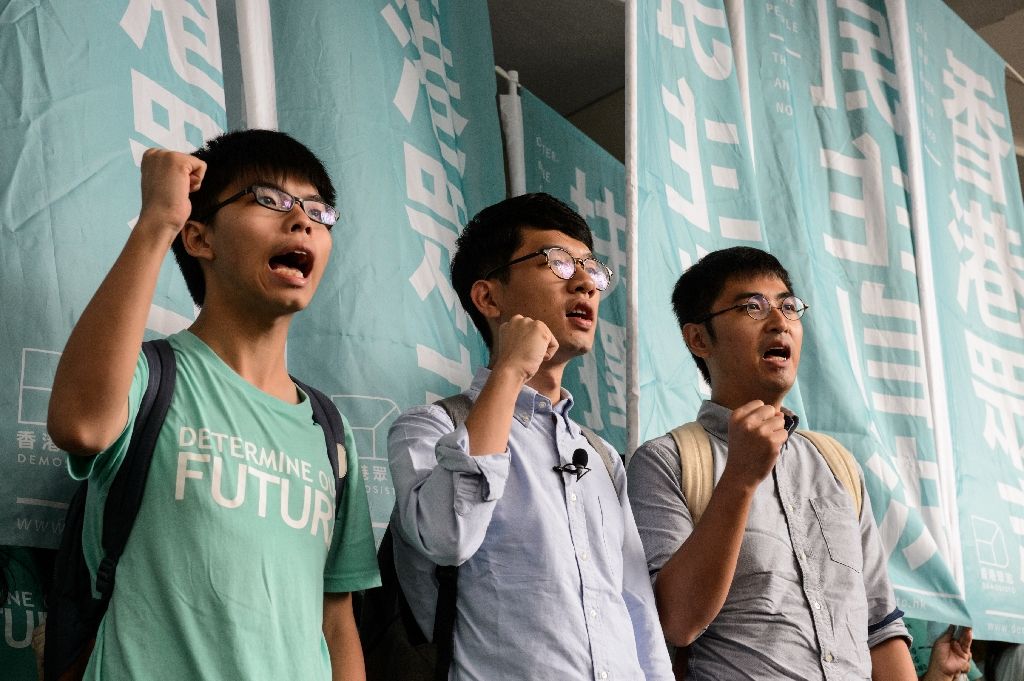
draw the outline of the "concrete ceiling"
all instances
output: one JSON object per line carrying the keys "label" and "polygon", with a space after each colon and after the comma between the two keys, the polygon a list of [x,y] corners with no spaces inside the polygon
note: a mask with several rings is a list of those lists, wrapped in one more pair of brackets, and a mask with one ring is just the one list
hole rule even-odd
{"label": "concrete ceiling", "polygon": [[[517,70],[522,84],[620,159],[624,158],[625,104],[625,38],[624,3],[620,0],[488,0],[496,63],[503,68]],[[947,4],[1019,73],[1024,73],[1024,0],[946,0]],[[1006,85],[1019,166],[1024,177],[1024,84],[1009,77]]]}

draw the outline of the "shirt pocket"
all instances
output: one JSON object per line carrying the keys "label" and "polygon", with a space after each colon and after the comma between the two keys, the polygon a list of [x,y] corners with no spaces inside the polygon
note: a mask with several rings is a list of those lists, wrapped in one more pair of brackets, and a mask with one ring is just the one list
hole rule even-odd
{"label": "shirt pocket", "polygon": [[850,496],[843,491],[834,494],[811,499],[810,503],[817,518],[828,554],[832,561],[860,573],[863,567],[863,558],[861,546],[859,526]]}

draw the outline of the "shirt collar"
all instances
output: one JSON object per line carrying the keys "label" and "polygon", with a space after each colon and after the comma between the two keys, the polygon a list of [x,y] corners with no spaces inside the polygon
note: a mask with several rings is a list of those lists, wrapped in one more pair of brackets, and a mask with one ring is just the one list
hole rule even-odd
{"label": "shirt collar", "polygon": [[[527,426],[538,412],[550,411],[564,419],[571,431],[578,429],[569,417],[574,401],[571,393],[564,388],[561,388],[561,400],[553,406],[547,397],[543,396],[530,386],[523,386],[517,398],[514,416],[522,425]],[[475,400],[490,376],[490,369],[481,366],[477,371],[466,394]]]}
{"label": "shirt collar", "polygon": [[[697,419],[708,432],[724,442],[728,442],[728,426],[733,410],[727,408],[709,400],[704,400],[698,413]],[[799,416],[784,406],[781,410],[786,418],[786,429],[790,436],[799,426]]]}

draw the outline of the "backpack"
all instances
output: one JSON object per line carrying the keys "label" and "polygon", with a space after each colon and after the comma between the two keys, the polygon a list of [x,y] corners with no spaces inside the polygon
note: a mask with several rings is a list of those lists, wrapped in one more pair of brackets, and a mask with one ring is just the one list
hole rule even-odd
{"label": "backpack", "polygon": [[[680,458],[681,470],[680,481],[683,494],[694,525],[699,521],[710,500],[714,486],[713,460],[708,432],[697,422],[690,422],[671,430],[669,434],[675,442]],[[857,517],[861,516],[862,500],[857,464],[852,455],[835,439],[825,434],[809,431],[797,431],[812,443],[822,456],[835,476],[853,500]],[[673,671],[676,679],[685,679],[688,671],[688,648],[676,648],[673,660]]]}
{"label": "backpack", "polygon": [[[417,623],[399,582],[395,566],[393,533],[390,525],[385,532],[377,554],[382,586],[368,591],[363,596],[359,628],[363,648],[367,681],[444,681],[448,679],[453,656],[454,631],[457,609],[458,566],[435,566],[435,574],[438,584],[438,593],[432,637],[428,639]],[[465,422],[472,404],[471,399],[461,393],[433,403],[445,410],[456,429]],[[613,453],[593,431],[581,426],[584,436],[593,449],[599,453],[610,477],[614,480]],[[616,492],[621,495],[622,491],[617,485]]]}
{"label": "backpack", "polygon": [[[681,467],[681,488],[694,524],[698,522],[709,502],[714,487],[713,464],[709,435],[698,422],[691,422],[673,429],[670,433],[679,451]],[[831,436],[810,431],[797,431],[811,442],[819,452],[833,473],[853,500],[856,514],[860,516],[863,501],[857,464],[850,452]]]}
{"label": "backpack", "polygon": [[[174,353],[168,341],[160,339],[143,343],[141,347],[149,366],[149,379],[134,422],[133,432],[123,461],[111,485],[104,508],[102,538],[103,558],[97,569],[95,588],[101,597],[93,598],[93,583],[83,554],[82,537],[88,481],[81,482],[71,500],[65,518],[65,524],[55,562],[53,587],[47,598],[48,611],[45,629],[44,681],[71,681],[82,678],[93,648],[98,628],[113,593],[117,564],[124,550],[142,501],[149,468],[159,434],[172,399],[176,380],[176,363]],[[295,384],[309,396],[315,422],[323,428],[328,455],[335,475],[336,503],[340,505],[344,487],[340,482],[346,471],[339,472],[339,462],[345,462],[344,426],[337,408],[328,396],[291,377]]]}

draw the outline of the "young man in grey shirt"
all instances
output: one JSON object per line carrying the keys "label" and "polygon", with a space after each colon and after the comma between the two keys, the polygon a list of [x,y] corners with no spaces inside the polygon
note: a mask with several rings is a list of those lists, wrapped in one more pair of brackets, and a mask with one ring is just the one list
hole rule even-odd
{"label": "young man in grey shirt", "polygon": [[916,679],[906,640],[907,634],[886,573],[885,556],[861,477],[857,478],[864,502],[858,517],[852,498],[812,443],[796,431],[798,417],[780,405],[796,379],[801,349],[805,304],[794,296],[788,273],[772,255],[756,249],[741,247],[710,253],[679,277],[672,301],[687,346],[711,389],[711,399],[704,402],[696,419],[710,438],[715,487],[703,513],[695,524],[680,484],[681,460],[673,438],[665,435],[643,444],[633,456],[628,471],[629,494],[652,576],[662,625],[669,644],[688,648],[689,679],[715,679]]}

